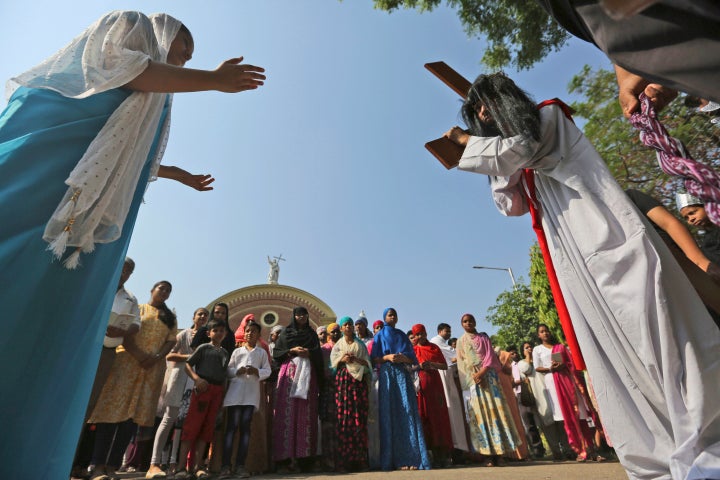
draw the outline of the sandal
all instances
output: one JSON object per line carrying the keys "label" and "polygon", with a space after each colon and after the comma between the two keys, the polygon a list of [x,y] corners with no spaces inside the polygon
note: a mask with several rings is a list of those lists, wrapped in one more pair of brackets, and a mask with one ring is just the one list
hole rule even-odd
{"label": "sandal", "polygon": [[147,472],[146,473],[145,478],[148,479],[152,479],[165,478],[167,477],[167,473],[160,468],[159,466],[155,465],[151,465]]}
{"label": "sandal", "polygon": [[206,471],[202,469],[200,469],[195,472],[195,477],[197,480],[204,479],[208,479],[210,478],[210,474]]}
{"label": "sandal", "polygon": [[608,459],[600,455],[598,455],[593,459],[597,462],[604,462]]}
{"label": "sandal", "polygon": [[581,453],[583,454],[579,454],[576,459],[576,462],[583,463],[587,461],[587,454],[585,453]]}

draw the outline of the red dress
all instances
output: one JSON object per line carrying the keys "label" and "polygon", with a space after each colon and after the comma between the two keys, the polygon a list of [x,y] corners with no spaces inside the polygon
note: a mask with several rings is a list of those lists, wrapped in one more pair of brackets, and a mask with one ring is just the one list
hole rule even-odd
{"label": "red dress", "polygon": [[[427,447],[434,450],[449,452],[454,448],[446,399],[441,378],[437,370],[419,370],[420,388],[417,394],[419,411],[425,436]],[[424,345],[417,344],[414,348],[415,353],[420,364],[426,361],[445,364],[446,360],[440,348],[432,343],[428,342]]]}

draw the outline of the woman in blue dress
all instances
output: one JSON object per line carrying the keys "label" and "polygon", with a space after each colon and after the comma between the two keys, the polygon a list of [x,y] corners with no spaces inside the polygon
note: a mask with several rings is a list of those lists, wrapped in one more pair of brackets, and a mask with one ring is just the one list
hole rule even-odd
{"label": "woman in blue dress", "polygon": [[172,178],[201,191],[210,189],[210,175],[192,175],[179,168],[158,166],[167,138],[172,92],[218,90],[232,93],[254,89],[263,84],[262,68],[240,64],[242,58],[230,59],[211,72],[181,68],[192,56],[194,41],[186,26],[164,13],[147,17],[141,13],[116,11],[105,15],[55,55],[7,83],[12,95],[0,118],[0,302],[4,310],[4,326],[0,344],[0,361],[7,370],[0,405],[3,419],[4,440],[0,446],[0,478],[62,478],[68,475],[83,419],[118,278],[147,181],[158,176]]}
{"label": "woman in blue dress", "polygon": [[381,468],[386,471],[397,469],[406,470],[429,469],[430,465],[417,403],[416,394],[410,368],[418,363],[414,350],[405,332],[395,328],[398,318],[395,308],[386,308],[383,314],[385,325],[374,337],[371,355],[374,363],[380,365],[378,377],[379,416],[380,432],[380,456]]}

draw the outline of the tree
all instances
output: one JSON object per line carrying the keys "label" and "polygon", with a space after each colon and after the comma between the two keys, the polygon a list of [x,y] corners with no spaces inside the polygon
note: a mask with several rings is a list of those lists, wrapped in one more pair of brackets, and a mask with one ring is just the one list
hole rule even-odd
{"label": "tree", "polygon": [[539,247],[536,242],[530,249],[530,289],[534,304],[537,311],[537,317],[535,326],[540,323],[546,324],[554,335],[560,342],[564,343],[565,339],[559,319],[553,295],[550,286],[544,261]]}
{"label": "tree", "polygon": [[[567,41],[569,34],[542,8],[538,2],[525,0],[445,0],[448,6],[456,10],[468,36],[485,37],[488,43],[488,47],[482,57],[482,62],[491,69],[498,69],[511,65],[520,70],[528,69],[551,52],[559,50]],[[400,8],[415,8],[421,11],[430,11],[441,4],[441,0],[374,0],[375,8],[390,12]]]}
{"label": "tree", "polygon": [[516,345],[519,349],[522,342],[533,339],[538,321],[538,312],[532,297],[530,287],[523,282],[521,277],[517,283],[514,289],[502,292],[497,298],[495,304],[488,309],[488,314],[486,318],[492,325],[499,327],[498,331],[492,336],[493,344],[504,348],[510,345]]}
{"label": "tree", "polygon": [[[618,90],[614,72],[602,69],[594,71],[587,65],[571,81],[568,87],[569,93],[577,93],[583,96],[583,100],[573,103],[572,107],[577,111],[576,116],[588,119],[583,131],[607,164],[611,172],[623,189],[632,188],[643,191],[663,202],[670,210],[674,209],[674,195],[679,188],[683,188],[679,180],[662,172],[657,164],[655,151],[641,144],[638,132],[623,116],[617,99]],[[670,134],[683,142],[696,160],[705,162],[717,169],[720,165],[720,131],[711,123],[706,115],[684,105],[686,96],[679,96],[661,112],[660,118]]]}

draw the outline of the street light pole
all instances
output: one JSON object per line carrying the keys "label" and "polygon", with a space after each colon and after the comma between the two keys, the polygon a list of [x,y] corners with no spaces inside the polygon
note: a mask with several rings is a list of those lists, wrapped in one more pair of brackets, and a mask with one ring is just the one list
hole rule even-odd
{"label": "street light pole", "polygon": [[479,266],[473,266],[474,269],[483,269],[496,270],[507,271],[509,274],[514,288],[516,288],[516,282],[511,268],[510,267],[504,268],[497,267]]}

